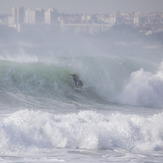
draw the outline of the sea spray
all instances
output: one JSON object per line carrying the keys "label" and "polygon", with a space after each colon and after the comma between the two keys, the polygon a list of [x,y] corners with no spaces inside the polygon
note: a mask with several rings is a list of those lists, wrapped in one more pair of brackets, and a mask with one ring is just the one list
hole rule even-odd
{"label": "sea spray", "polygon": [[152,73],[141,68],[141,69],[132,73],[131,74],[131,75],[128,82],[124,88],[123,92],[120,96],[119,98],[121,102],[125,104],[129,104],[139,106],[153,106],[162,107],[163,105],[163,100],[162,102],[163,96],[163,72],[162,65],[163,63],[161,63],[159,68],[157,72],[156,73]]}

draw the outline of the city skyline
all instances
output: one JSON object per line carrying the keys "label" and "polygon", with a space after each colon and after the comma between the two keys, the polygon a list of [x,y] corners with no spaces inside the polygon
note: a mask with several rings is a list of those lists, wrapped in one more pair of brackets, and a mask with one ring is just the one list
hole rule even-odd
{"label": "city skyline", "polygon": [[56,9],[50,8],[46,9],[42,8],[31,9],[22,7],[13,7],[10,15],[0,15],[0,25],[6,25],[6,26],[14,28],[19,32],[24,26],[29,25],[35,25],[42,26],[47,25],[53,27],[59,27],[58,25],[62,26],[62,31],[71,30],[76,32],[80,32],[81,31],[94,33],[95,32],[106,31],[115,25],[127,25],[131,26],[135,28],[136,27],[142,30],[148,34],[154,32],[162,31],[163,23],[163,12],[153,12],[149,13],[133,12],[123,13],[119,12],[112,14],[85,14],[87,13],[79,14],[65,14],[59,13]]}
{"label": "city skyline", "polygon": [[26,8],[47,8],[52,7],[56,9],[60,12],[69,13],[97,13],[102,12],[100,13],[113,12],[118,12],[116,11],[125,12],[137,11],[146,12],[157,12],[163,11],[163,0],[121,0],[121,3],[119,3],[119,0],[72,0],[68,0],[68,4],[66,0],[34,0],[36,1],[28,0],[29,1],[23,0],[0,0],[1,5],[0,6],[0,14],[8,14],[10,13],[13,6],[18,7],[22,6]]}

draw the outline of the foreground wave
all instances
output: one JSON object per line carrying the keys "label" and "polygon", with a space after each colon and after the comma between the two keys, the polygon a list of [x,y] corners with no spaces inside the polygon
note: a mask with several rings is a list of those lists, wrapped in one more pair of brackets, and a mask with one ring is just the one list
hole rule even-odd
{"label": "foreground wave", "polygon": [[27,110],[23,110],[10,114],[5,118],[1,120],[0,131],[0,152],[9,151],[18,151],[22,150],[29,151],[33,149],[48,149],[59,148],[92,149],[108,149],[112,150],[119,149],[123,149],[129,151],[137,151],[147,150],[151,151],[158,150],[163,150],[163,113],[153,115],[148,117],[140,116],[132,114],[125,115],[120,113],[114,113],[109,115],[105,115],[94,111],[81,111],[78,113],[72,113],[64,115],[62,114],[58,114],[56,115],[46,112]]}

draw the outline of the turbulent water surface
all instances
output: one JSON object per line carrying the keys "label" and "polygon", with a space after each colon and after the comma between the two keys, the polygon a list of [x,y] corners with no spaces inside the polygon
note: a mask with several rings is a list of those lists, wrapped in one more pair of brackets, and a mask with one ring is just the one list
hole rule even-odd
{"label": "turbulent water surface", "polygon": [[[22,162],[48,163],[55,162],[125,162],[142,163],[144,162],[163,163],[163,157],[163,63],[157,60],[137,57],[113,56],[85,56],[81,57],[77,56],[62,56],[58,57],[54,55],[45,56],[29,55],[22,55],[11,57],[2,55],[0,59],[0,161],[6,163],[13,162],[17,163]],[[71,75],[73,73],[77,73],[84,84],[82,89],[76,90]]]}

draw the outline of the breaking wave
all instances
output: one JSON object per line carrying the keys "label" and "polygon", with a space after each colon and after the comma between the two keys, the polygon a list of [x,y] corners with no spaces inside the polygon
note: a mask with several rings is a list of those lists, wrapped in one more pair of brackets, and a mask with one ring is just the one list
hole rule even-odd
{"label": "breaking wave", "polygon": [[[9,62],[9,58],[0,61],[0,91],[1,103],[15,103],[17,104],[24,100],[36,102],[45,101],[48,99],[80,101],[85,102],[104,102],[102,101],[114,103],[140,106],[163,107],[163,69],[162,62],[159,67],[157,63],[151,61],[141,60],[137,58],[115,57],[96,57],[56,57],[45,59],[45,57],[41,60],[36,58],[32,62],[32,57],[30,60],[26,59],[27,62],[18,60],[13,61],[13,57]],[[84,85],[81,91],[74,90],[74,83],[70,75],[71,73],[75,73],[79,75],[84,84]]]}
{"label": "breaking wave", "polygon": [[132,73],[131,74],[128,82],[124,88],[124,89],[121,95],[120,96],[120,100],[122,103],[135,105],[144,106],[155,106],[162,107],[163,105],[163,100],[162,102],[163,96],[163,64],[162,62],[157,72],[153,73],[152,73],[141,68],[141,69]]}
{"label": "breaking wave", "polygon": [[0,130],[0,152],[9,151],[16,151],[23,150],[30,151],[34,149],[49,149],[58,148],[91,149],[108,149],[112,150],[116,149],[133,150],[147,150],[151,151],[156,150],[163,150],[163,113],[157,114],[150,116],[146,117],[132,114],[126,115],[119,113],[114,113],[109,115],[105,115],[97,112],[91,111],[81,111],[78,113],[72,113],[64,115],[54,114],[38,111],[25,110],[21,110],[16,112],[9,115],[1,121]]}

